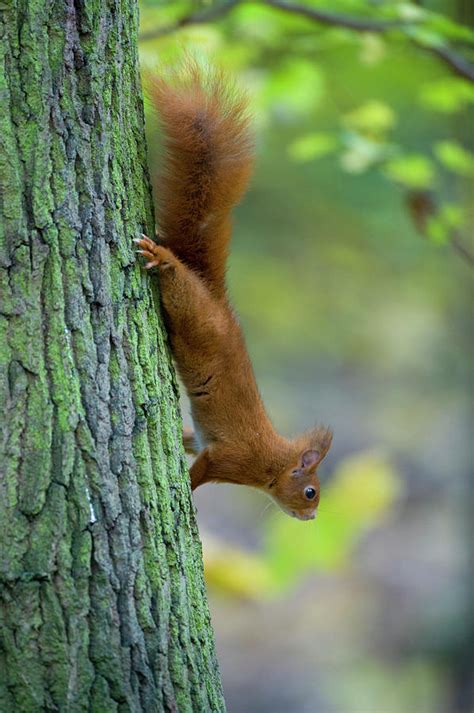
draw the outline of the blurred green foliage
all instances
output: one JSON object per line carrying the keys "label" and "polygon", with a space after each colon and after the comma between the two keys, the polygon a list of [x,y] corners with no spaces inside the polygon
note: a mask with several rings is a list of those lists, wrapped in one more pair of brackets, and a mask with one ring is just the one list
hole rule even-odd
{"label": "blurred green foliage", "polygon": [[284,584],[295,581],[297,575],[311,571],[336,569],[348,564],[354,549],[366,533],[384,521],[392,509],[401,491],[401,482],[391,466],[382,456],[371,453],[362,453],[343,460],[339,465],[324,493],[324,500],[319,509],[317,520],[309,526],[279,514],[274,516],[270,522],[266,535],[266,555],[277,582]]}
{"label": "blurred green foliage", "polygon": [[[269,379],[268,353],[272,353],[272,372],[285,371],[288,359],[305,372],[311,352],[331,360],[331,369],[342,367],[340,354],[347,354],[352,368],[362,367],[376,379],[410,366],[421,379],[427,365],[423,354],[413,350],[414,339],[428,345],[434,338],[438,318],[433,302],[448,310],[450,287],[426,260],[426,253],[406,211],[404,224],[387,224],[383,216],[400,200],[400,193],[434,190],[436,209],[427,219],[424,234],[436,247],[449,245],[453,231],[468,234],[472,208],[468,198],[474,170],[471,127],[465,125],[462,112],[474,102],[474,86],[468,79],[457,76],[447,64],[422,51],[428,45],[456,50],[461,41],[466,62],[474,54],[474,32],[447,16],[412,3],[339,0],[330,4],[309,1],[306,6],[369,20],[400,20],[405,24],[387,33],[358,32],[332,23],[321,25],[296,14],[283,13],[262,3],[236,3],[231,12],[216,13],[225,3],[158,2],[141,0],[142,34],[151,36],[140,44],[143,67],[158,71],[160,66],[179,62],[185,51],[240,76],[240,84],[247,88],[254,111],[258,140],[257,175],[237,227],[237,238],[231,260],[230,286],[248,332],[255,364]],[[314,528],[280,517],[269,520],[264,560],[234,550],[231,557],[208,556],[208,578],[220,587],[240,594],[262,592],[269,583],[286,584],[312,568],[343,566],[365,528],[380,519],[395,500],[399,483],[390,465],[374,456],[364,455],[342,465],[320,508],[329,508]],[[156,118],[148,111],[149,141],[153,167],[157,163]],[[381,205],[384,210],[372,210],[371,236],[362,235],[361,214]],[[339,235],[333,242],[315,240],[316,232]],[[344,507],[350,499],[344,488],[358,494],[357,507]],[[385,295],[377,304],[372,299],[377,289]],[[189,16],[191,22],[180,28],[175,24]],[[209,22],[192,22],[209,12]],[[436,279],[436,293],[425,299]],[[308,321],[316,303],[319,312]],[[448,355],[446,372],[452,372]],[[317,285],[312,284],[316,266]],[[422,260],[425,274],[418,271]],[[316,194],[307,193],[312,184]]]}
{"label": "blurred green foliage", "polygon": [[[387,1],[375,3],[365,0],[338,0],[329,4],[316,1],[305,3],[310,10],[330,12],[332,20],[321,24],[300,14],[283,12],[262,2],[160,2],[144,0],[142,4],[142,35],[149,38],[140,45],[143,66],[176,63],[185,49],[241,75],[253,101],[257,124],[263,133],[270,124],[301,126],[305,130],[286,144],[287,155],[295,162],[313,162],[332,155],[347,174],[359,174],[374,170],[393,183],[395,190],[412,191],[431,190],[436,192],[436,210],[448,198],[453,205],[452,187],[453,173],[458,189],[456,230],[465,232],[467,242],[471,216],[465,199],[473,174],[473,156],[466,144],[472,143],[472,134],[467,126],[456,126],[460,141],[451,141],[452,123],[466,107],[474,102],[474,63],[470,68],[473,80],[459,75],[458,66],[466,67],[474,56],[474,31],[446,14],[416,3]],[[369,23],[395,22],[395,27],[376,32],[354,31],[348,26],[347,17]],[[449,242],[453,234],[441,216],[442,229],[423,229],[424,237],[436,243]],[[430,118],[430,130],[422,136],[424,113],[439,114]],[[360,74],[354,83],[344,80],[350,66],[350,77]],[[436,67],[437,79],[425,68],[430,64]],[[414,115],[417,131],[410,131],[408,126]],[[403,80],[398,88],[393,84],[394,74]],[[336,115],[336,122],[327,123],[331,113]],[[328,100],[338,105],[327,107]],[[435,60],[426,51],[435,52]]]}
{"label": "blurred green foliage", "polygon": [[[249,92],[257,137],[256,172],[248,195],[237,211],[229,271],[230,291],[242,321],[260,388],[277,427],[289,435],[317,419],[334,425],[335,442],[322,471],[322,502],[315,522],[301,523],[269,508],[263,516],[257,494],[226,489],[197,493],[209,591],[226,594],[214,608],[218,632],[238,621],[220,658],[230,651],[227,680],[238,674],[236,638],[245,629],[243,680],[232,709],[237,711],[242,692],[245,707],[251,671],[277,666],[271,652],[284,646],[285,637],[307,657],[321,646],[307,631],[326,637],[327,658],[318,659],[331,705],[291,710],[354,711],[354,702],[367,713],[430,713],[461,712],[463,662],[467,649],[465,614],[468,604],[463,585],[462,507],[467,490],[470,352],[472,335],[469,258],[455,249],[460,242],[473,254],[474,84],[448,60],[474,65],[474,34],[468,26],[474,15],[473,3],[464,3],[464,17],[455,2],[435,0],[414,3],[389,0],[299,0],[309,8],[368,21],[398,20],[402,25],[385,32],[354,31],[340,23],[321,23],[256,2],[230,3],[141,0],[141,28],[150,38],[140,44],[142,66],[153,69],[178,62],[185,51],[225,68]],[[155,117],[147,106],[148,139],[152,172],[158,164],[159,140]],[[262,631],[262,606],[275,625],[267,649],[258,648],[251,622]],[[291,637],[281,633],[281,600],[290,612]],[[279,670],[285,690],[290,683],[286,659]],[[238,529],[225,530],[238,511],[242,518]],[[208,534],[215,509],[218,537]],[[317,682],[313,669],[297,683]],[[412,205],[429,207],[422,215]],[[363,560],[369,546],[370,568]]]}
{"label": "blurred green foliage", "polygon": [[275,591],[275,582],[270,568],[265,558],[260,555],[245,551],[241,548],[231,546],[223,541],[213,537],[204,532],[202,536],[204,548],[204,560],[206,583],[215,591],[228,596],[249,599],[256,599],[265,598]]}
{"label": "blurred green foliage", "polygon": [[402,481],[385,458],[370,451],[343,460],[339,465],[324,493],[324,499],[315,522],[310,524],[292,519],[280,512],[276,512],[268,520],[264,545],[260,554],[256,555],[228,545],[208,536],[204,537],[206,578],[209,584],[221,592],[240,597],[264,597],[279,594],[285,589],[298,583],[303,575],[314,572],[335,570],[348,564],[358,544],[365,535],[385,521],[402,492]]}
{"label": "blurred green foliage", "polygon": [[430,81],[426,81],[420,89],[419,97],[421,105],[431,110],[445,114],[455,114],[467,108],[474,103],[474,86],[463,79],[459,79],[454,77],[446,77],[444,78]]}
{"label": "blurred green foliage", "polygon": [[421,658],[408,661],[386,664],[378,660],[360,662],[346,679],[341,681],[340,677],[332,680],[330,685],[332,697],[339,705],[341,711],[352,711],[355,700],[357,703],[357,711],[396,711],[400,713],[431,713],[438,710],[443,701],[446,682],[441,671]]}

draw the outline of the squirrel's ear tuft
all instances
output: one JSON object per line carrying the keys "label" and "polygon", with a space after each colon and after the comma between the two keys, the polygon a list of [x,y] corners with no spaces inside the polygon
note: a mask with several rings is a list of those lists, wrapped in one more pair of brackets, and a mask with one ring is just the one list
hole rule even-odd
{"label": "squirrel's ear tuft", "polygon": [[319,455],[318,463],[322,461],[327,454],[331,446],[333,436],[332,432],[328,427],[318,426],[310,433],[310,451],[317,451]]}
{"label": "squirrel's ear tuft", "polygon": [[311,449],[307,449],[309,450],[304,451],[301,457],[301,464],[303,468],[308,469],[315,467],[321,460],[322,458],[321,454],[319,450]]}

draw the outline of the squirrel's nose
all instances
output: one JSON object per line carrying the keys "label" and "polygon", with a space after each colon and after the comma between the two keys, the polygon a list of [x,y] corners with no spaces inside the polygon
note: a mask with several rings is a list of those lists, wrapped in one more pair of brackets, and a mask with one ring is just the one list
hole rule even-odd
{"label": "squirrel's nose", "polygon": [[291,511],[292,516],[298,519],[306,521],[307,520],[311,520],[315,519],[316,515],[316,511],[311,512],[313,513],[307,514],[300,514],[295,511]]}

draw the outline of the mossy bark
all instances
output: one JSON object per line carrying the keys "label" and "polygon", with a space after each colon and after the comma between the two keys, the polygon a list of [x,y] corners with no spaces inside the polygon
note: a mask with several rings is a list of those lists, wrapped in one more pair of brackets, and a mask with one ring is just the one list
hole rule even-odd
{"label": "mossy bark", "polygon": [[147,277],[137,263],[131,240],[141,232],[154,230],[145,152],[142,102],[137,61],[137,1],[133,0],[11,0],[0,3],[0,387],[2,452],[0,490],[0,707],[1,713],[35,711],[224,711],[224,707],[203,580],[202,559],[183,452],[176,388],[163,329]]}

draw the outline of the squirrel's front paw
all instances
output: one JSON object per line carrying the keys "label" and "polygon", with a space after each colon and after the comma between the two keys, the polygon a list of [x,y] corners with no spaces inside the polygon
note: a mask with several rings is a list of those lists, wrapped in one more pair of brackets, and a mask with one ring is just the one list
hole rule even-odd
{"label": "squirrel's front paw", "polygon": [[135,238],[134,241],[140,248],[137,252],[145,257],[148,262],[144,265],[145,269],[149,269],[156,267],[166,268],[171,266],[173,259],[172,253],[167,249],[162,246],[158,245],[144,234],[143,233],[141,238]]}

